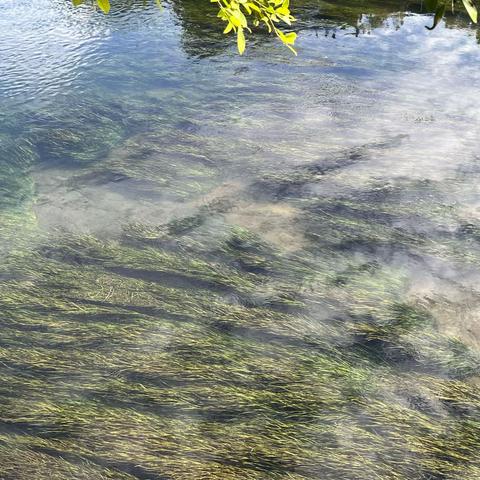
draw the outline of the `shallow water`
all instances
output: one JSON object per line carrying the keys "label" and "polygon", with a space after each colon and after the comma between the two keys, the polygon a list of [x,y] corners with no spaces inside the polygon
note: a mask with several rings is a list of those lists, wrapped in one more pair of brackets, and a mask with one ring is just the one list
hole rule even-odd
{"label": "shallow water", "polygon": [[[162,10],[135,1],[106,15],[56,0],[6,0],[0,4],[0,242],[3,260],[0,272],[0,479],[244,479],[427,480],[480,478],[480,311],[479,72],[480,49],[474,32],[461,17],[451,18],[432,33],[424,28],[432,19],[417,13],[402,13],[401,2],[344,2],[304,2],[298,5],[298,58],[265,36],[252,39],[246,57],[236,55],[234,41],[223,36],[214,16],[206,20],[195,1],[174,2]],[[350,25],[358,21],[360,36]]]}

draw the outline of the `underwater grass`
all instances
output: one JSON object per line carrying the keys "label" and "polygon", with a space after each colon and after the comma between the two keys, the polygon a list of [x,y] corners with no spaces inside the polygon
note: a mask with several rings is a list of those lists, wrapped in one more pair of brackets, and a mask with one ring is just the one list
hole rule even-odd
{"label": "underwater grass", "polygon": [[[396,269],[344,259],[343,274],[333,249],[331,260],[282,254],[245,229],[229,228],[211,248],[199,248],[201,221],[161,227],[128,228],[125,238],[111,243],[88,236],[64,234],[44,236],[33,249],[13,252],[1,269],[14,277],[1,282],[2,337],[0,343],[0,383],[2,431],[0,473],[6,478],[45,478],[47,463],[53,478],[268,478],[395,479],[460,478],[480,469],[476,455],[480,430],[480,396],[477,388],[467,382],[478,374],[478,355],[457,340],[439,334],[427,310],[403,303],[405,274]],[[267,292],[276,295],[296,276],[295,306],[271,307]],[[231,262],[247,256],[256,272],[245,271],[245,263]],[[179,245],[168,241],[169,235],[184,239]],[[312,315],[321,305],[326,309],[324,316]],[[263,288],[264,302],[257,301]]]}
{"label": "underwater grass", "polygon": [[[399,138],[318,156],[318,131],[303,133],[304,122],[293,122],[288,136],[275,132],[259,146],[254,135],[240,142],[234,137],[261,130],[267,121],[285,115],[299,95],[286,92],[268,73],[269,91],[254,93],[236,73],[235,89],[205,94],[211,83],[182,96],[177,89],[161,88],[145,93],[143,100],[129,95],[79,98],[77,111],[60,106],[55,113],[39,113],[26,120],[18,136],[1,136],[2,161],[0,231],[3,259],[0,269],[0,469],[1,479],[203,479],[462,480],[480,477],[480,433],[479,352],[458,338],[440,333],[435,312],[448,302],[439,290],[433,298],[414,297],[409,290],[417,269],[433,276],[443,268],[461,272],[479,267],[478,225],[449,198],[452,189],[464,189],[465,183],[453,181],[423,182],[402,178],[390,183],[351,172],[374,153],[398,144]],[[30,166],[65,168],[69,188],[115,184],[146,204],[169,200],[185,208],[163,224],[130,223],[114,239],[65,231],[42,232],[32,211],[35,195]],[[261,233],[230,221],[228,214],[250,204],[252,196],[271,205],[289,205],[295,213],[294,226],[305,239],[305,246],[292,250],[270,243]],[[222,182],[233,157],[242,180],[238,191],[211,195]],[[217,124],[222,112],[233,131],[222,137]],[[304,165],[287,167],[281,160],[299,155]],[[456,278],[450,282],[462,292],[468,288]],[[210,107],[200,115],[197,111],[200,99]],[[293,137],[305,139],[306,146],[290,143]],[[358,7],[351,6],[351,17],[357,19]],[[246,114],[266,110],[262,118]]]}
{"label": "underwater grass", "polygon": [[[271,201],[284,201],[296,206],[298,227],[310,241],[307,247],[293,252],[274,246],[252,230],[226,221],[231,204],[215,199],[200,206],[194,213],[161,225],[129,224],[115,240],[68,232],[41,232],[24,209],[4,209],[1,234],[7,246],[19,231],[24,235],[7,251],[0,269],[0,425],[0,477],[11,479],[49,478],[188,479],[386,479],[399,480],[462,479],[479,472],[480,396],[476,381],[480,373],[480,353],[456,338],[439,333],[430,303],[408,295],[411,274],[408,263],[390,261],[386,252],[394,252],[402,258],[430,258],[442,264],[477,266],[476,229],[459,227],[467,222],[456,209],[442,204],[442,187],[405,182],[398,188],[363,190],[363,202],[357,202],[357,190],[334,198],[305,195],[309,186],[319,181],[311,166],[285,190],[288,178],[270,179],[262,195]],[[399,190],[422,199],[426,187],[438,202],[398,202]],[[143,180],[147,174],[141,162],[128,172],[129,178]],[[147,165],[159,157],[142,152]],[[100,166],[107,172],[115,162],[107,159]],[[423,226],[424,232],[412,229],[412,218]],[[338,179],[335,167],[322,174]],[[163,187],[178,192],[174,182]],[[160,163],[154,180],[165,170]],[[449,228],[437,227],[440,218]]]}

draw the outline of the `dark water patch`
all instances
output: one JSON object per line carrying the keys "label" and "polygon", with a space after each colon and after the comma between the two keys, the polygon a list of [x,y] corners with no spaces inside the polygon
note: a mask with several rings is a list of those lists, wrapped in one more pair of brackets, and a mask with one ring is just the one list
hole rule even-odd
{"label": "dark water patch", "polygon": [[115,472],[125,473],[131,475],[141,480],[169,480],[169,477],[163,476],[155,475],[142,468],[141,466],[135,465],[129,462],[112,462],[99,456],[74,454],[61,450],[57,450],[50,448],[36,446],[33,450],[43,453],[45,453],[50,456],[65,459],[74,464],[80,464],[86,461],[90,462],[98,466],[111,468]]}
{"label": "dark water patch", "polygon": [[0,432],[5,434],[28,435],[33,435],[45,439],[61,439],[63,438],[67,439],[74,438],[74,433],[70,430],[63,430],[54,424],[47,424],[37,425],[33,423],[25,422],[16,422],[2,421],[0,424]]}
{"label": "dark water patch", "polygon": [[146,270],[142,270],[125,267],[110,267],[106,269],[118,274],[124,276],[161,284],[170,287],[175,288],[192,289],[190,288],[216,290],[222,292],[228,292],[231,290],[227,285],[223,285],[193,277],[169,272],[165,272]]}

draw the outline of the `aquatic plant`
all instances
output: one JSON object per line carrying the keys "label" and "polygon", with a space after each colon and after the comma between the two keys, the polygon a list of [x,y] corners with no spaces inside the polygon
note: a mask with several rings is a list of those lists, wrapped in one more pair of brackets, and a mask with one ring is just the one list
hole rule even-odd
{"label": "aquatic plant", "polygon": [[[479,445],[480,431],[479,350],[461,329],[453,329],[479,305],[479,292],[474,282],[480,259],[478,218],[466,208],[477,203],[477,165],[432,179],[383,173],[375,160],[385,153],[396,162],[404,137],[388,137],[361,145],[330,148],[317,123],[309,131],[311,104],[298,111],[309,118],[291,117],[291,106],[304,101],[282,74],[273,79],[271,59],[263,81],[244,72],[235,76],[235,89],[211,89],[217,70],[236,71],[238,63],[212,61],[207,83],[198,81],[196,60],[185,88],[185,65],[159,73],[154,59],[138,54],[134,62],[124,62],[122,74],[139,81],[125,94],[108,59],[93,69],[107,79],[101,92],[91,87],[96,79],[81,78],[89,93],[70,91],[67,99],[20,116],[10,114],[0,137],[0,247],[0,477],[10,480],[199,479],[463,480],[480,477]],[[322,103],[348,93],[348,107],[363,93],[337,76],[334,87],[316,93]],[[114,193],[121,201],[107,205],[107,222],[101,217],[104,198]],[[286,139],[282,128],[265,130],[266,125],[291,119]],[[67,221],[55,223],[53,206],[66,212]],[[318,62],[310,64],[311,80],[318,81]],[[154,69],[156,85],[143,83]],[[134,214],[116,216],[125,204]],[[74,223],[81,216],[90,234]],[[461,165],[461,155],[450,160]]]}
{"label": "aquatic plant", "polygon": [[[444,223],[465,224],[459,213],[442,202],[445,185],[404,180],[395,185],[370,184],[358,191],[358,177],[349,195],[313,196],[307,187],[324,181],[342,181],[346,193],[349,177],[341,176],[344,167],[363,160],[359,150],[389,148],[386,142],[338,154],[335,159],[264,176],[246,194],[257,188],[265,197],[298,205],[297,227],[313,240],[300,250],[289,251],[270,243],[255,232],[226,220],[230,205],[214,198],[198,207],[195,213],[157,225],[138,222],[126,225],[116,240],[64,231],[38,231],[7,254],[0,268],[0,386],[2,431],[0,437],[0,476],[17,480],[33,478],[197,479],[292,478],[426,480],[432,478],[462,480],[480,473],[477,451],[480,432],[479,353],[459,339],[439,331],[433,306],[442,304],[441,297],[428,302],[408,295],[411,276],[406,265],[382,258],[382,251],[390,249],[400,255],[478,265],[478,250],[471,241],[476,231],[470,228],[447,233],[438,226]],[[144,143],[135,136],[123,141],[128,156],[123,159],[115,152],[97,165],[76,167],[85,170],[120,168],[131,178],[146,179],[143,162],[150,162]],[[152,182],[163,176],[168,166],[160,163],[149,171]],[[413,221],[436,232],[427,238],[410,227]],[[158,155],[158,136],[145,144]],[[177,187],[171,183],[162,188],[175,191]],[[189,138],[184,139],[187,156]]]}
{"label": "aquatic plant", "polygon": [[[401,271],[357,264],[352,256],[340,279],[333,266],[340,258],[314,258],[287,257],[244,229],[233,227],[216,248],[191,242],[202,222],[187,219],[157,229],[139,225],[129,229],[121,242],[102,242],[93,237],[64,234],[45,235],[32,247],[10,253],[1,269],[10,276],[0,284],[2,338],[0,346],[1,420],[0,474],[6,478],[47,478],[62,478],[243,478],[419,479],[436,478],[460,479],[478,472],[477,439],[480,432],[480,398],[477,388],[468,382],[479,373],[479,356],[458,341],[439,334],[426,308],[400,302],[403,283]],[[287,278],[298,285],[295,309],[258,301],[261,292],[280,293]],[[185,239],[177,247],[168,241],[168,237]],[[209,259],[211,247],[221,254],[214,261]],[[323,317],[313,314],[322,304],[326,310]],[[253,265],[256,273],[244,272],[244,265]],[[231,258],[246,259],[244,264],[231,264]]]}

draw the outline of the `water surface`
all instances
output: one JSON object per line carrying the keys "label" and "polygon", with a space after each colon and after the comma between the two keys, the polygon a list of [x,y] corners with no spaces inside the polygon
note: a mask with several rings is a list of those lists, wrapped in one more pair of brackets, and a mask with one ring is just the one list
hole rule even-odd
{"label": "water surface", "polygon": [[5,479],[212,479],[459,480],[480,478],[480,340],[479,265],[480,257],[479,126],[480,46],[464,17],[450,18],[431,33],[424,28],[432,19],[399,2],[300,2],[298,58],[266,36],[253,38],[246,56],[238,57],[233,40],[223,36],[213,13],[206,19],[197,1],[174,2],[162,10],[136,1],[114,9],[110,16],[55,0],[5,0],[0,6],[0,243],[3,260],[0,273],[0,478]]}

